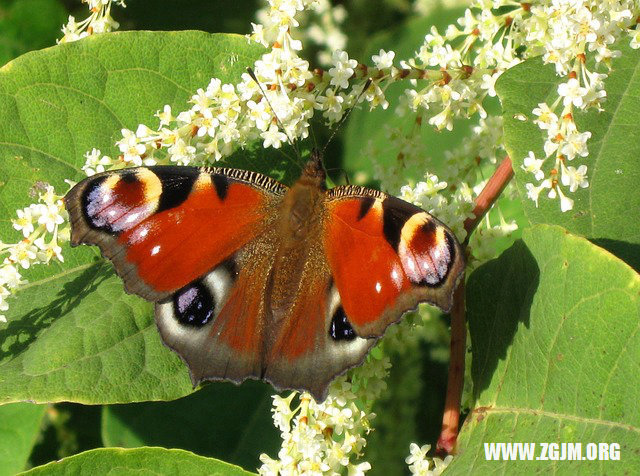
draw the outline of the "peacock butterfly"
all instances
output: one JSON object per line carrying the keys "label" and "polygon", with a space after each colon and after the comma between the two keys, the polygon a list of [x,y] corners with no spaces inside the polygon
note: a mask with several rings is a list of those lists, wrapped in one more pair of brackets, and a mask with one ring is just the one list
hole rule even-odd
{"label": "peacock butterfly", "polygon": [[187,363],[194,386],[205,380],[229,380],[238,383],[250,378],[266,380],[278,389],[308,390],[317,400],[325,399],[330,381],[350,368],[358,365],[387,327],[420,302],[428,302],[448,311],[452,305],[452,295],[465,267],[463,252],[450,229],[418,207],[382,192],[357,186],[340,186],[327,190],[320,153],[314,152],[296,183],[290,189],[265,175],[238,169],[156,166],[117,170],[94,175],[77,184],[64,199],[71,218],[71,243],[98,245],[104,256],[111,260],[127,291],[155,303],[155,320],[163,341]]}

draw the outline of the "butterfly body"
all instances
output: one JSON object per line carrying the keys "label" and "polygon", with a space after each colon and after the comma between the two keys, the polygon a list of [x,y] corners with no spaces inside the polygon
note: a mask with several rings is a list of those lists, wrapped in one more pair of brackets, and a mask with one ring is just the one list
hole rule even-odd
{"label": "butterfly body", "polygon": [[299,179],[290,189],[262,174],[234,169],[179,167],[146,167],[108,172],[83,180],[64,198],[72,223],[72,244],[97,244],[125,282],[125,290],[155,303],[155,319],[163,341],[187,363],[194,385],[203,380],[225,379],[240,382],[248,378],[264,379],[278,388],[309,390],[317,399],[324,399],[330,380],[359,363],[387,327],[420,302],[430,302],[448,311],[452,294],[465,266],[462,251],[450,230],[421,209],[378,191],[350,185],[326,190],[324,170],[319,155],[314,153]]}

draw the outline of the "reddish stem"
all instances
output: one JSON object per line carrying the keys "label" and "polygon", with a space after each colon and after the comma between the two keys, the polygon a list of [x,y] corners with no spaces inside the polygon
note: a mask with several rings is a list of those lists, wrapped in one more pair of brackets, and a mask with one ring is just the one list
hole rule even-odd
{"label": "reddish stem", "polygon": [[464,365],[466,342],[464,275],[454,294],[454,300],[451,312],[451,330],[450,359],[446,399],[441,432],[436,447],[436,454],[453,454],[456,445],[459,423],[461,398],[464,379]]}
{"label": "reddish stem", "polygon": [[[447,388],[447,392],[441,432],[436,447],[436,454],[445,455],[455,452],[456,447],[459,423],[461,397],[463,388],[466,342],[464,276],[454,294],[454,301],[451,313],[451,330],[450,361]],[[507,155],[502,161],[476,200],[476,205],[473,211],[474,217],[466,220],[464,226],[467,233],[466,245],[471,234],[499,196],[513,176],[512,164],[510,159]]]}
{"label": "reddish stem", "polygon": [[470,235],[500,195],[513,176],[512,164],[510,159],[507,155],[502,161],[477,198],[475,207],[473,211],[474,217],[467,219],[464,223],[464,227],[467,232],[467,238],[465,242],[467,244]]}

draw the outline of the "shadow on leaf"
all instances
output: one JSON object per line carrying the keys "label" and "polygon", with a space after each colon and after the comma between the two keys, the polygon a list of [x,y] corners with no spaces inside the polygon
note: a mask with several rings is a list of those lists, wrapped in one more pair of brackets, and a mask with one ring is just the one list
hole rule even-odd
{"label": "shadow on leaf", "polygon": [[473,393],[475,401],[489,385],[499,361],[505,358],[520,322],[529,328],[532,301],[539,284],[540,272],[537,262],[524,242],[519,239],[498,258],[481,266],[472,273],[467,284],[467,312],[473,357],[472,367]]}
{"label": "shadow on leaf", "polygon": [[640,272],[640,245],[623,241],[603,238],[597,239],[590,239],[591,242],[600,247],[605,249],[625,262],[635,270]]}
{"label": "shadow on leaf", "polygon": [[239,386],[226,382],[212,382],[190,395],[170,402],[148,402],[104,407],[102,433],[105,446],[134,447],[145,446],[160,446],[168,448],[182,448],[203,456],[221,458],[228,462],[240,465],[249,470],[254,470],[260,465],[259,454],[265,452],[272,456],[276,454],[281,442],[278,431],[273,424],[270,411],[273,391],[270,386],[261,382],[249,381]]}
{"label": "shadow on leaf", "polygon": [[0,343],[4,343],[0,350],[0,361],[9,358],[16,357],[27,348],[39,335],[59,318],[73,310],[88,295],[95,291],[98,286],[113,273],[111,268],[106,262],[98,262],[82,272],[78,277],[69,282],[65,283],[53,300],[45,306],[37,307],[16,318],[12,318],[6,328],[0,331]]}

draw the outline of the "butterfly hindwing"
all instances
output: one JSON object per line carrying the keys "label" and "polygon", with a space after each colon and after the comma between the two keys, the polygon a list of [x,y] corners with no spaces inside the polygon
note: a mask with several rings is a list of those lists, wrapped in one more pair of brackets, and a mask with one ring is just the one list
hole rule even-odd
{"label": "butterfly hindwing", "polygon": [[156,304],[156,321],[163,340],[169,347],[178,353],[188,366],[194,386],[204,380],[215,380],[226,379],[239,383],[248,378],[261,378],[262,373],[263,339],[265,327],[265,314],[263,293],[255,291],[264,289],[270,264],[261,261],[270,259],[267,254],[257,258],[253,252],[263,238],[258,238],[201,278],[179,290],[169,298]]}
{"label": "butterfly hindwing", "polygon": [[429,302],[446,311],[450,309],[453,292],[464,267],[463,251],[450,230],[436,219],[418,207],[380,192],[355,186],[333,188],[328,193],[324,244],[328,260],[349,322],[360,336],[381,336],[388,325],[398,320],[403,313],[416,307],[419,302]]}

